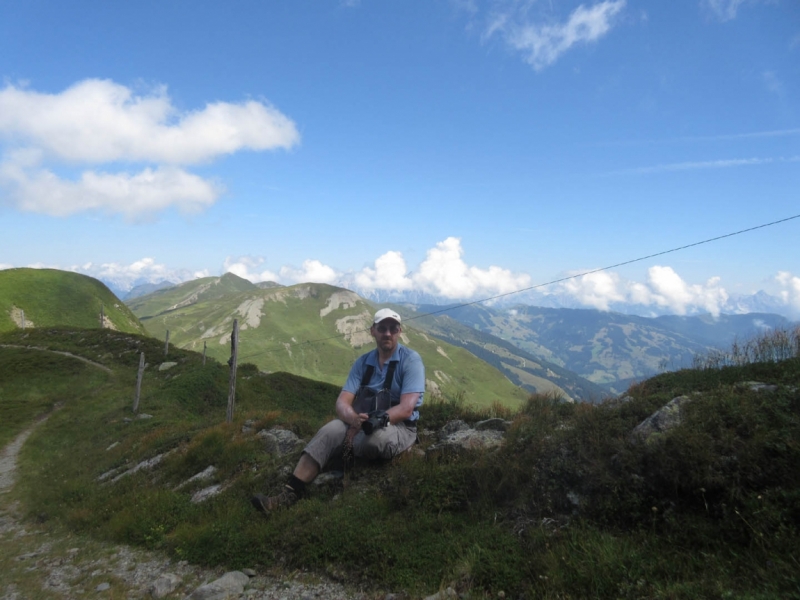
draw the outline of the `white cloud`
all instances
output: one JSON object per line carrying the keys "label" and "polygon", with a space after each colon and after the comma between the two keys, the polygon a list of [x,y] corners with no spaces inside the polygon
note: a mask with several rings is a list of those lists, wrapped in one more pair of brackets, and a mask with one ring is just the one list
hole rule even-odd
{"label": "white cloud", "polygon": [[710,278],[705,284],[688,284],[669,266],[654,266],[649,269],[646,283],[623,280],[618,274],[607,271],[595,272],[569,280],[545,292],[549,295],[568,295],[584,305],[601,310],[611,310],[614,304],[627,304],[665,308],[676,314],[688,314],[698,312],[707,312],[715,316],[719,315],[729,297],[725,289],[721,287],[719,277]]}
{"label": "white cloud", "polygon": [[784,302],[795,310],[800,311],[800,277],[794,276],[789,272],[782,271],[778,273],[775,279],[781,287],[780,296]]}
{"label": "white cloud", "polygon": [[261,265],[264,263],[264,259],[259,257],[243,257],[235,258],[227,257],[224,263],[224,271],[229,272],[255,283],[266,281],[278,281],[278,275],[268,270],[262,270],[258,272]]}
{"label": "white cloud", "polygon": [[[66,270],[84,274],[104,281],[119,289],[126,291],[137,285],[145,283],[158,283],[164,281],[179,283],[210,275],[205,271],[194,272],[184,269],[175,269],[156,262],[154,258],[146,257],[129,264],[124,264],[113,262],[95,264],[90,262],[80,265],[69,266]],[[44,268],[36,265],[27,265],[34,268]]]}
{"label": "white cloud", "polygon": [[461,257],[463,252],[459,238],[449,237],[428,251],[426,257],[412,277],[415,289],[448,298],[471,298],[477,296],[491,296],[512,292],[530,285],[530,276],[523,274],[514,274],[510,271],[493,265],[486,270],[475,267],[468,267]]}
{"label": "white cloud", "polygon": [[249,101],[237,104],[223,102],[209,103],[202,110],[180,114],[172,104],[164,86],[156,88],[148,95],[136,95],[128,88],[108,80],[89,79],[78,83],[58,94],[45,94],[9,85],[0,92],[0,135],[18,140],[21,145],[30,145],[60,159],[94,164],[118,161],[142,161],[173,164],[192,164],[205,161],[241,150],[262,150],[293,147],[299,141],[299,135],[293,122],[274,108],[256,101]]}
{"label": "white cloud", "polygon": [[565,22],[553,24],[529,23],[525,11],[497,13],[491,20],[485,32],[485,37],[491,37],[498,32],[512,48],[523,53],[526,61],[536,70],[540,70],[552,64],[564,53],[578,43],[594,43],[610,31],[613,19],[625,6],[626,0],[606,0],[589,7],[582,5],[575,9]]}
{"label": "white cloud", "polygon": [[413,281],[407,276],[408,270],[402,253],[395,251],[389,251],[375,260],[374,268],[366,267],[355,275],[355,282],[358,287],[365,290],[389,290],[406,291],[413,288]]}
{"label": "white cloud", "polygon": [[339,278],[339,274],[331,267],[323,264],[317,260],[305,260],[300,269],[287,266],[281,267],[280,272],[280,280],[292,283],[310,282],[319,283],[335,284]]}
{"label": "white cloud", "polygon": [[155,169],[147,168],[136,174],[84,171],[77,181],[66,180],[45,169],[24,169],[12,163],[0,164],[0,182],[8,191],[9,197],[20,210],[60,217],[88,210],[99,210],[105,212],[122,214],[131,219],[154,213],[173,206],[186,213],[197,212],[213,204],[222,192],[221,186],[178,168],[168,166]]}
{"label": "white cloud", "polygon": [[585,305],[601,310],[608,311],[610,303],[626,301],[625,295],[618,289],[620,284],[619,276],[610,272],[602,271],[566,281],[563,285],[564,290]]}
{"label": "white cloud", "polygon": [[648,282],[654,293],[652,299],[655,304],[668,307],[678,314],[686,314],[692,309],[700,308],[715,316],[719,315],[722,307],[728,299],[728,294],[720,285],[720,277],[712,277],[703,285],[698,284],[688,285],[671,267],[655,266],[648,269]]}
{"label": "white cloud", "polygon": [[[222,186],[185,170],[180,166],[200,163],[243,150],[260,151],[279,148],[290,148],[300,141],[294,122],[273,107],[253,100],[237,103],[214,102],[197,111],[181,112],[174,107],[163,85],[142,95],[109,80],[89,79],[78,83],[60,93],[48,94],[10,85],[0,90],[0,138],[3,142],[3,155],[0,161],[0,186],[18,209],[56,216],[63,216],[90,210],[122,214],[130,218],[152,214],[174,206],[185,212],[201,210],[213,204],[222,192]],[[88,169],[71,178],[63,178],[63,166],[73,170],[78,165],[90,165]],[[142,165],[131,172],[117,170],[120,162]]]}
{"label": "white cloud", "polygon": [[708,169],[718,169],[779,163],[789,163],[800,162],[800,156],[791,156],[787,157],[767,157],[761,158],[757,157],[742,159],[725,159],[705,161],[698,161],[664,164],[660,165],[615,171],[606,174],[610,175],[631,174],[644,174],[668,172]]}

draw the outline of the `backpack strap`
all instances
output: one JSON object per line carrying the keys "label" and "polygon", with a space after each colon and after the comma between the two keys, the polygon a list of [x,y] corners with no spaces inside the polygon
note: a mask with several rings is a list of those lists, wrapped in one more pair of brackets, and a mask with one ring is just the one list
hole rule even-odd
{"label": "backpack strap", "polygon": [[397,365],[399,361],[390,361],[387,370],[386,378],[385,378],[382,390],[391,390],[394,375]]}
{"label": "backpack strap", "polygon": [[365,369],[360,383],[360,387],[364,387],[368,386],[374,372],[374,365],[365,365]]}

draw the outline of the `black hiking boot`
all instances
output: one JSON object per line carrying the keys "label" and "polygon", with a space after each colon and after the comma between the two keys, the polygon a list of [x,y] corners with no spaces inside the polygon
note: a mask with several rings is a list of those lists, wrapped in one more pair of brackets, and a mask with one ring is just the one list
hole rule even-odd
{"label": "black hiking boot", "polygon": [[262,494],[257,494],[251,498],[251,504],[259,511],[266,515],[275,510],[281,508],[288,508],[297,502],[299,496],[295,490],[287,484],[280,493],[274,496],[268,497]]}

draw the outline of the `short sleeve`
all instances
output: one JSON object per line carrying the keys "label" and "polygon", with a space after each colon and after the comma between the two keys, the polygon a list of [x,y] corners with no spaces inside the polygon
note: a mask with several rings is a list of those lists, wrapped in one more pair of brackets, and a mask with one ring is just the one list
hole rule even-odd
{"label": "short sleeve", "polygon": [[402,394],[418,392],[423,394],[425,390],[425,375],[424,366],[421,358],[419,354],[415,352],[410,352],[408,357],[403,361],[402,385],[400,393]]}

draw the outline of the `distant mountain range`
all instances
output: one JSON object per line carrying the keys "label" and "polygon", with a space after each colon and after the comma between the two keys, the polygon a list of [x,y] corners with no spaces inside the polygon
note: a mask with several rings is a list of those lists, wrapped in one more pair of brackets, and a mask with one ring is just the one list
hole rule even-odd
{"label": "distant mountain range", "polygon": [[[761,290],[755,293],[732,295],[720,308],[722,314],[735,314],[764,313],[777,314],[793,320],[800,318],[798,311],[786,303],[784,299]],[[392,303],[396,304],[431,305],[444,306],[455,302],[428,293],[417,291],[380,290],[366,289],[359,287],[355,280],[345,277],[337,286],[353,291],[369,302],[380,304]],[[497,308],[505,308],[521,305],[537,306],[547,308],[591,309],[571,295],[564,293],[544,293],[538,290],[530,290],[494,300],[485,304]],[[118,281],[101,279],[119,298],[126,301],[178,283],[169,281],[149,282],[145,280],[137,280],[132,287],[122,287]],[[670,307],[617,302],[608,304],[610,312],[647,317],[655,317],[674,314]],[[260,287],[272,287],[282,285],[274,282],[263,282],[256,284]],[[692,313],[695,317],[700,313]]]}
{"label": "distant mountain range", "polygon": [[746,339],[764,330],[792,326],[792,322],[779,315],[760,313],[740,315],[663,316],[652,318],[586,309],[558,309],[520,305],[503,309],[477,305],[446,307],[434,305],[408,305],[407,308],[423,315],[430,312],[446,310],[448,316],[466,326],[498,337],[538,358],[550,361],[587,379],[613,393],[623,393],[631,382],[649,377],[659,372],[691,366],[693,357],[713,349],[727,349],[735,339]]}
{"label": "distant mountain range", "polygon": [[[404,341],[424,355],[431,390],[484,405],[496,402],[516,404],[532,391],[557,393],[568,399],[595,401],[609,394],[623,393],[631,383],[662,371],[691,366],[694,355],[727,348],[736,339],[747,339],[762,330],[794,326],[786,317],[770,313],[646,317],[586,309],[539,307],[521,304],[512,306],[452,305],[407,302],[393,305],[404,317]],[[232,319],[240,319],[243,362],[253,362],[265,371],[282,371],[337,384],[342,382],[353,359],[370,347],[369,319],[377,304],[349,290],[323,284],[284,286],[271,282],[255,284],[229,273],[221,277],[200,278],[176,286],[167,282],[141,285],[129,291],[125,305],[100,281],[75,273],[45,269],[10,269],[0,272],[0,331],[20,327],[24,319],[28,326],[54,326],[99,327],[101,317],[106,327],[152,335],[162,340],[169,329],[171,343],[202,352],[223,361],[228,359]]]}

